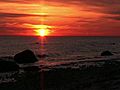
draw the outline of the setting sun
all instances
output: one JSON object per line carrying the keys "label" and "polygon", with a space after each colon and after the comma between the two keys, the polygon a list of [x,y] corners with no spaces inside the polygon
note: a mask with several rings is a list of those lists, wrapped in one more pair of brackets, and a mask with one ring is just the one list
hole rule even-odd
{"label": "setting sun", "polygon": [[53,27],[46,25],[35,25],[33,26],[37,29],[33,31],[37,32],[36,33],[36,35],[44,37],[42,36],[48,36],[51,32],[51,30],[49,30]]}
{"label": "setting sun", "polygon": [[45,36],[46,35],[46,31],[43,29],[41,29],[39,33],[41,37],[42,36]]}
{"label": "setting sun", "polygon": [[38,35],[43,36],[47,36],[49,34],[49,30],[43,29],[38,29],[40,30],[36,30],[37,34]]}

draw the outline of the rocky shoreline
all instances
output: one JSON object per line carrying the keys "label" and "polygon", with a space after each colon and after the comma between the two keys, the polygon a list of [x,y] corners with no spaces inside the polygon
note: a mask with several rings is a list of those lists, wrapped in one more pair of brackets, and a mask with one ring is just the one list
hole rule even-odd
{"label": "rocky shoreline", "polygon": [[[20,67],[21,62],[23,64],[25,64],[34,63],[38,61],[35,56],[34,53],[28,50],[26,50],[22,52],[22,56],[20,52],[16,55],[23,58],[18,61],[16,60],[19,60],[11,57],[9,57],[9,60],[5,60],[5,58],[1,58],[0,61],[0,90],[42,90],[119,90],[120,88],[120,61],[118,60],[103,60],[98,62],[92,61],[96,64],[92,65],[93,64],[87,65],[83,64],[77,68],[73,68],[69,67],[65,68],[60,68],[59,66],[55,66],[59,68],[54,68],[47,70],[49,71],[42,70],[45,68],[36,66]],[[70,64],[75,65],[81,63],[79,62],[74,62],[67,64],[62,64],[65,66],[69,66]],[[87,63],[91,63],[91,61],[86,61]],[[27,51],[27,53],[29,54],[25,55]],[[14,59],[14,61],[11,60]]]}

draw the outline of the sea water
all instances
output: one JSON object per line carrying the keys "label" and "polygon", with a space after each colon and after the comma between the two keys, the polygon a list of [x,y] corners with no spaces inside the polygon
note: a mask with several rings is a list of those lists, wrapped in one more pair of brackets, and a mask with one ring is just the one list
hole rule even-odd
{"label": "sea water", "polygon": [[35,53],[36,57],[40,55],[47,55],[47,57],[40,59],[42,58],[37,58],[42,61],[53,62],[65,62],[82,60],[86,60],[90,59],[91,60],[95,60],[104,58],[100,56],[100,53],[107,50],[111,51],[114,55],[115,56],[109,57],[109,59],[118,58],[119,60],[120,48],[120,37],[80,37],[76,36],[76,37],[71,36],[57,37],[44,37],[26,36],[0,36],[0,57],[5,57],[12,56],[12,57],[16,54],[24,50],[29,49],[33,51]]}
{"label": "sea water", "polygon": [[[79,68],[79,70],[83,64],[83,66],[96,65],[96,64],[100,65],[100,63],[104,63],[105,60],[120,60],[120,37],[67,37],[38,37],[18,36],[0,36],[0,58],[10,60],[8,59],[13,60],[14,55],[27,49],[29,49],[33,51],[38,59],[38,62],[33,63],[24,65],[25,64],[19,64],[19,66],[23,68],[23,69],[20,68],[19,72],[15,72],[7,73],[9,72],[4,73],[0,73],[0,90],[7,90],[10,88],[13,90],[22,90],[20,89],[27,90],[37,90],[47,90],[43,88],[49,88],[47,87],[41,87],[45,85],[44,80],[46,77],[42,73],[43,69],[45,71],[47,71],[58,68],[65,68],[63,69],[70,68]],[[25,66],[26,67],[32,66],[30,65],[39,67],[39,69],[37,72],[33,70],[32,72],[28,72],[24,71]],[[101,52],[105,51],[108,50],[114,54],[113,56],[101,56]],[[47,57],[41,57],[43,58],[38,57],[41,55],[45,55]],[[57,89],[51,86],[52,89],[53,90],[55,90]],[[13,84],[12,87],[8,84]],[[78,83],[77,82],[73,82],[76,83],[78,86]],[[68,88],[71,88],[75,86],[72,86]],[[87,80],[89,79],[86,76]],[[60,75],[56,75],[57,77]],[[4,87],[3,85],[4,82]],[[51,89],[47,89],[50,90],[51,90]]]}

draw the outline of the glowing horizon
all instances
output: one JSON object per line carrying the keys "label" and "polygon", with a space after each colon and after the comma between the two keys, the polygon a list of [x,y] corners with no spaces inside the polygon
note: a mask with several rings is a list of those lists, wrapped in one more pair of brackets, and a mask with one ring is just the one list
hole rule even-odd
{"label": "glowing horizon", "polygon": [[52,30],[49,30],[53,27],[52,26],[44,25],[33,25],[33,27],[37,30],[33,30],[35,31],[37,36],[43,36],[41,37],[45,36],[49,36],[51,34]]}
{"label": "glowing horizon", "polygon": [[0,24],[0,35],[22,35],[29,36],[33,35],[34,36],[39,34],[37,33],[36,35],[36,31],[41,32],[38,30],[43,29],[49,33],[50,34],[46,34],[46,36],[120,36],[120,24],[119,26],[120,20],[120,16],[119,18],[120,12],[120,1],[110,0],[112,1],[104,0],[73,0],[68,0],[70,1],[62,0],[50,0],[52,1],[47,0],[43,0],[39,1],[33,0],[30,1],[26,0],[10,0],[12,1],[6,0],[8,1],[4,0],[0,1],[1,6],[0,7],[0,19],[1,17]]}

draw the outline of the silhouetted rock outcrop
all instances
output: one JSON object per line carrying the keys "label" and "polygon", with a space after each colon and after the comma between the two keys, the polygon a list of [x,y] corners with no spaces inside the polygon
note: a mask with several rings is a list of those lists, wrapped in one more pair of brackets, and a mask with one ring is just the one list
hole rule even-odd
{"label": "silhouetted rock outcrop", "polygon": [[114,54],[109,51],[103,51],[101,54],[101,56],[112,56]]}
{"label": "silhouetted rock outcrop", "polygon": [[19,66],[14,62],[10,61],[6,61],[0,60],[0,72],[4,72],[17,71],[19,70]]}
{"label": "silhouetted rock outcrop", "polygon": [[14,60],[18,63],[33,63],[37,61],[37,59],[33,52],[30,50],[26,50],[24,51],[19,53],[14,56]]}

